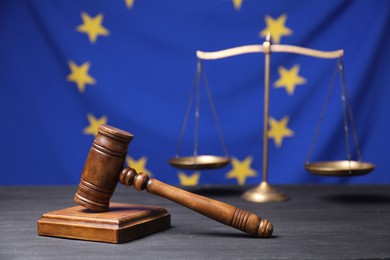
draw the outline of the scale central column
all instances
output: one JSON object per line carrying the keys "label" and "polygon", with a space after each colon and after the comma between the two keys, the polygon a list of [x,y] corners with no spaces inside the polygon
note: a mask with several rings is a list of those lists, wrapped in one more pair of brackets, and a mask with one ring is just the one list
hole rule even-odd
{"label": "scale central column", "polygon": [[270,42],[268,37],[264,43],[263,43],[265,58],[265,69],[264,74],[265,72],[264,83],[264,103],[263,136],[263,181],[267,182],[268,176],[268,133],[269,111],[269,100],[270,78],[270,56],[271,52],[270,47]]}
{"label": "scale central column", "polygon": [[263,158],[262,177],[262,181],[259,186],[253,189],[246,191],[242,196],[244,200],[255,202],[263,202],[284,201],[289,199],[287,196],[281,193],[270,186],[267,180],[268,178],[268,133],[269,111],[269,100],[270,78],[270,62],[271,48],[270,35],[267,35],[266,41],[263,44],[263,48],[265,56],[264,95],[264,110],[263,133]]}

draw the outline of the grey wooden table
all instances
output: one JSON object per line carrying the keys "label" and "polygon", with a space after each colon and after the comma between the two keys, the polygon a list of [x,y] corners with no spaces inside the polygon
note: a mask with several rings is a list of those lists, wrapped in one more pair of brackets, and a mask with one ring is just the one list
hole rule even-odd
{"label": "grey wooden table", "polygon": [[239,195],[246,189],[237,187],[212,189],[195,189],[196,193],[234,205],[268,219],[275,225],[274,236],[269,239],[257,239],[207,218],[172,202],[144,192],[139,192],[130,187],[118,186],[112,200],[118,202],[164,206],[171,214],[172,227],[164,231],[124,244],[111,244],[37,236],[37,221],[43,213],[67,207],[74,206],[72,198],[77,186],[15,187],[0,187],[0,259],[379,259],[390,258],[390,186],[312,186],[275,186],[291,197],[289,201],[276,203],[258,204],[242,200]]}

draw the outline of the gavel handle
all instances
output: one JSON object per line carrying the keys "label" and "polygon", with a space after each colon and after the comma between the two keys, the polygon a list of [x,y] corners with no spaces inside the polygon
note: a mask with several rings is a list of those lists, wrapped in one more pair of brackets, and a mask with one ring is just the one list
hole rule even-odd
{"label": "gavel handle", "polygon": [[191,193],[164,183],[156,179],[150,177],[144,173],[137,174],[135,170],[127,166],[121,173],[120,178],[121,183],[127,186],[133,185],[139,191],[146,189],[147,192],[160,196],[184,206],[219,222],[245,232],[256,237],[269,237],[272,235],[273,229],[272,223],[254,214],[225,203]]}

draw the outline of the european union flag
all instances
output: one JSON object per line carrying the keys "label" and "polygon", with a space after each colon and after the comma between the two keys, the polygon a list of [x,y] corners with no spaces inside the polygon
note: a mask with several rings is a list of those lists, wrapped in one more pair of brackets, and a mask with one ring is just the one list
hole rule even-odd
{"label": "european union flag", "polygon": [[[336,81],[313,151],[309,151],[338,59],[321,59],[288,53],[273,53],[271,59],[269,122],[269,182],[277,184],[300,183],[390,183],[386,168],[388,163],[390,94],[390,2],[383,0],[361,1],[261,1],[239,0],[211,1],[101,0],[62,1],[26,0],[14,1],[6,0],[0,2],[0,68],[1,162],[2,170],[0,184],[77,184],[90,147],[100,124],[108,124],[130,132],[135,136],[129,148],[127,163],[139,171],[143,171],[165,182],[178,185],[234,185],[257,184],[261,181],[264,83],[264,55],[257,53],[236,56],[224,59],[202,61],[218,121],[216,128],[207,95],[199,93],[198,149],[201,154],[223,154],[218,134],[219,127],[232,163],[223,169],[189,171],[172,168],[167,161],[174,156],[190,95],[197,64],[196,51],[211,52],[244,45],[262,44],[269,33],[273,44],[285,44],[325,51],[344,49],[343,59],[346,78],[362,159],[377,165],[376,170],[366,176],[346,178],[319,177],[306,172],[303,166],[309,153],[312,161],[331,160],[344,160],[347,156],[340,86]],[[195,120],[191,111],[181,145],[184,153],[191,154],[194,142]],[[352,146],[351,155],[355,156],[356,147]]]}

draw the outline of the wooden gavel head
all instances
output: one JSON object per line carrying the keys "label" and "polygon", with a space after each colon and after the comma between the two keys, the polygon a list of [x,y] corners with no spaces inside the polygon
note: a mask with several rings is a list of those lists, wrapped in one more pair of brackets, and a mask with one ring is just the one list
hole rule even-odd
{"label": "wooden gavel head", "polygon": [[112,195],[118,182],[120,173],[123,168],[125,162],[128,146],[133,138],[133,135],[125,131],[106,125],[100,125],[96,136],[87,158],[81,178],[78,190],[74,197],[74,201],[78,204],[96,212],[104,212],[109,210],[109,202]]}

